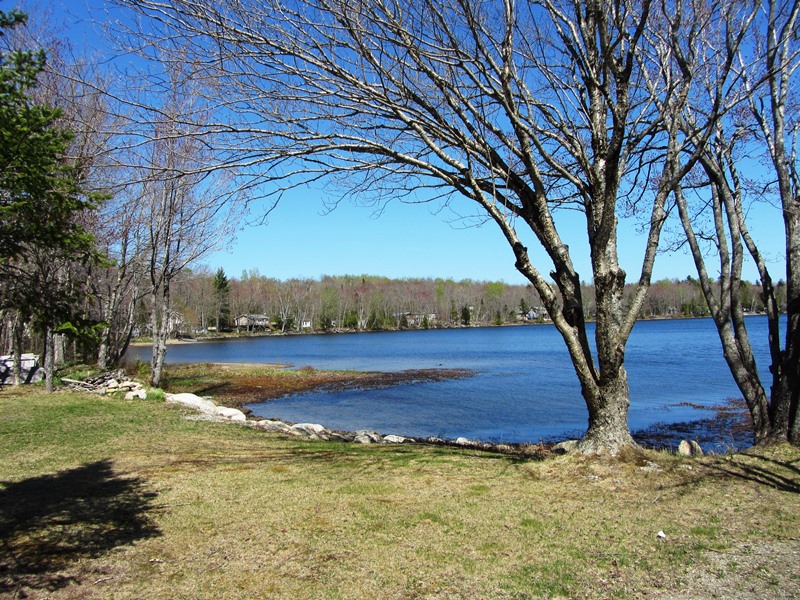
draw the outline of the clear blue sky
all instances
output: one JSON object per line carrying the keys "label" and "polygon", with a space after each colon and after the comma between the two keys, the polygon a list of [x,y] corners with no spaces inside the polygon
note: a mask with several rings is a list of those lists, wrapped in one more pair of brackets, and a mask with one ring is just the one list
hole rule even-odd
{"label": "clear blue sky", "polygon": [[[203,262],[213,269],[222,267],[229,276],[239,277],[243,270],[258,269],[262,275],[283,279],[293,277],[317,277],[322,275],[365,274],[393,277],[440,277],[457,279],[502,280],[511,283],[526,283],[524,279],[514,268],[513,254],[496,226],[490,223],[477,227],[466,228],[451,222],[454,217],[448,210],[434,215],[434,206],[390,203],[377,219],[371,209],[343,203],[330,214],[325,214],[322,190],[304,189],[289,194],[271,214],[266,226],[245,227],[229,249],[209,256]],[[23,7],[28,6],[32,17],[49,5],[52,24],[62,26],[76,39],[98,48],[102,43],[88,23],[91,15],[102,19],[103,0],[48,0],[22,2]],[[752,231],[772,261],[773,278],[786,277],[780,262],[783,255],[783,229],[779,211],[772,207],[763,207],[753,213]],[[574,215],[566,214],[563,218],[562,236],[570,246],[577,269],[584,280],[592,278],[583,225]],[[644,240],[633,224],[620,226],[620,258],[631,282],[638,279]],[[659,255],[653,279],[697,276],[693,264],[686,252]],[[535,265],[547,274],[552,268],[543,253],[536,251],[534,241],[526,239]],[[748,264],[744,276],[752,281],[757,278],[755,268]],[[7,10],[12,4],[4,1],[2,8]]]}

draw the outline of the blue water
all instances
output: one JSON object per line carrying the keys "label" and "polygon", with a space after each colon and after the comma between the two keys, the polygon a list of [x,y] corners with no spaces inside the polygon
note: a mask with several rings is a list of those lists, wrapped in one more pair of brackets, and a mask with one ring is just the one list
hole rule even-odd
{"label": "blue water", "polygon": [[[475,377],[398,386],[385,389],[308,393],[249,406],[256,415],[296,422],[316,422],[333,429],[348,430],[366,429],[419,437],[464,437],[486,441],[529,442],[580,436],[586,429],[588,415],[564,343],[553,325],[326,335],[275,336],[169,346],[167,362],[249,362],[280,363],[326,369],[389,371],[443,367],[473,369]],[[678,423],[713,417],[714,412],[686,405],[713,407],[740,395],[724,361],[714,325],[709,319],[639,321],[629,341],[626,358],[631,393],[630,426],[635,432],[658,423]],[[747,322],[761,370],[767,370],[766,318],[752,316]],[[137,349],[140,358],[147,359],[150,350]]]}

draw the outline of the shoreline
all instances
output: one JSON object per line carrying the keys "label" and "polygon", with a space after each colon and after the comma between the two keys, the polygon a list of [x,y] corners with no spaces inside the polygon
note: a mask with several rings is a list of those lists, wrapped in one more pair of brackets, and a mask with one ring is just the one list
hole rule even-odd
{"label": "shoreline", "polygon": [[[214,402],[241,410],[251,419],[252,410],[245,407],[250,404],[268,404],[273,400],[303,393],[379,389],[401,385],[470,377],[477,373],[471,370],[438,368],[405,370],[396,372],[318,370],[311,367],[288,369],[283,365],[269,365],[257,363],[173,363],[168,366],[167,391],[171,393],[188,392],[202,396],[206,392],[213,391]],[[682,439],[694,440],[718,453],[727,449],[742,449],[752,445],[752,427],[746,407],[742,401],[732,401],[704,409],[712,409],[716,415],[710,418],[668,423],[659,423],[645,429],[632,432],[635,438],[643,447],[657,449],[675,449]],[[491,442],[487,440],[469,440],[482,446],[531,446],[531,442]],[[422,442],[423,438],[401,432],[389,432]],[[548,439],[537,442],[549,445],[565,441],[561,439]],[[445,444],[452,444],[453,440],[440,440]],[[278,414],[270,418],[283,420]]]}
{"label": "shoreline", "polygon": [[[196,338],[186,337],[167,339],[167,345],[177,345],[268,337],[295,336],[368,334],[379,333],[389,333],[415,331],[426,331],[464,329],[490,329],[508,327],[523,327],[553,325],[551,320],[540,322],[504,323],[500,325],[489,324],[475,325],[458,325],[424,328],[416,327],[374,330],[342,329],[303,331],[272,331],[246,332],[217,335],[205,335]],[[658,316],[639,318],[636,322],[711,319],[711,315],[701,316]],[[132,347],[145,347],[153,345],[147,338],[138,338],[128,345]],[[765,316],[764,312],[745,315],[749,317],[756,317]],[[594,319],[587,319],[585,323],[593,323]]]}

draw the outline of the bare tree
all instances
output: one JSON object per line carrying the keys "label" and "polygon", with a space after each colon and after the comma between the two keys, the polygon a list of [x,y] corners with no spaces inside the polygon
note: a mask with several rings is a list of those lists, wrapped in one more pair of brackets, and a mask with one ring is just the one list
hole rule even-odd
{"label": "bare tree", "polygon": [[[351,193],[380,202],[387,198],[443,202],[461,214],[497,224],[512,251],[517,269],[531,282],[567,345],[589,412],[589,428],[580,446],[583,451],[616,451],[633,443],[627,423],[629,392],[624,362],[626,344],[647,292],[666,211],[666,199],[686,167],[675,160],[685,137],[663,117],[664,106],[674,110],[685,99],[692,72],[665,69],[653,40],[676,35],[689,43],[714,19],[728,20],[732,5],[674,0],[540,0],[526,3],[424,0],[412,3],[395,0],[266,0],[202,2],[193,1],[116,0],[147,17],[141,34],[152,46],[181,35],[187,44],[173,60],[191,60],[218,95],[217,122],[206,133],[226,132],[227,143],[218,147],[218,159],[252,169],[262,183],[278,182],[278,190],[328,177]],[[581,280],[559,222],[559,208],[578,210],[585,218],[585,232],[596,295],[596,353],[592,350],[583,316]],[[624,302],[625,274],[618,255],[618,229],[623,207],[646,212],[643,256],[632,301]],[[539,244],[549,258],[549,270],[535,267],[527,245]],[[710,123],[703,123],[690,137],[707,136]],[[692,5],[703,4],[703,15]]]}
{"label": "bare tree", "polygon": [[147,290],[150,301],[150,327],[152,335],[151,385],[158,386],[161,380],[167,340],[176,325],[176,315],[172,307],[171,292],[173,281],[183,270],[211,252],[221,248],[230,241],[241,213],[243,191],[235,183],[235,178],[225,171],[205,172],[199,167],[207,162],[207,146],[195,135],[195,126],[186,122],[185,117],[203,113],[196,82],[183,70],[172,64],[164,73],[163,92],[159,109],[133,115],[130,122],[133,128],[127,148],[132,174],[126,185],[136,195],[136,202],[128,209],[135,213],[134,219],[143,230],[141,242],[144,254]]}
{"label": "bare tree", "polygon": [[142,219],[147,225],[145,240],[150,308],[150,325],[153,338],[151,369],[151,385],[158,386],[161,379],[167,340],[176,325],[171,300],[171,284],[182,270],[209,253],[222,247],[231,234],[226,192],[220,198],[219,191],[199,186],[203,177],[187,174],[188,165],[182,161],[194,159],[193,150],[185,145],[193,143],[192,137],[170,136],[152,143],[151,165],[141,185],[139,199]]}
{"label": "bare tree", "polygon": [[144,270],[144,232],[138,211],[130,210],[129,206],[134,206],[138,199],[131,195],[136,189],[117,190],[115,197],[106,202],[98,214],[97,238],[105,253],[113,263],[107,266],[93,270],[91,276],[93,293],[103,325],[99,333],[97,364],[99,368],[104,369],[117,364],[126,351],[134,332],[137,302],[142,298]]}
{"label": "bare tree", "polygon": [[[725,358],[752,415],[756,444],[786,441],[800,443],[800,244],[800,174],[797,155],[800,127],[796,72],[800,65],[800,46],[797,33],[800,3],[768,0],[762,3],[751,45],[740,52],[738,92],[744,99],[743,105],[718,125],[712,142],[700,160],[701,172],[688,189],[679,188],[676,195],[682,225],[698,271],[700,284],[719,333]],[[767,261],[749,227],[749,204],[753,199],[762,200],[764,196],[777,196],[783,222],[786,248],[787,328],[782,346],[780,325],[781,306]],[[762,295],[768,319],[768,344],[771,358],[768,377],[759,370],[753,353],[745,318],[747,308],[742,301],[742,267],[748,255],[758,270]],[[764,157],[763,163],[772,167],[765,178],[746,177],[743,172],[756,154]],[[706,256],[704,240],[713,246],[712,256],[718,260],[718,279],[714,277]],[[695,192],[697,202],[690,202],[688,190]],[[690,123],[694,115],[685,116]]]}

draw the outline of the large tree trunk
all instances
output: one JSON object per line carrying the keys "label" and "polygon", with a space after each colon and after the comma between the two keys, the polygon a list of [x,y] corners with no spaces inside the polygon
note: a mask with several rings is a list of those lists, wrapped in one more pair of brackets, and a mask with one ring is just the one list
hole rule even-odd
{"label": "large tree trunk", "polygon": [[788,438],[791,443],[797,446],[800,446],[800,389],[796,385],[790,398],[791,414],[790,413],[789,433]]}
{"label": "large tree trunk", "polygon": [[[99,368],[104,370],[112,366],[117,365],[129,346],[135,324],[135,312],[137,291],[135,287],[128,304],[125,323],[121,330],[115,332],[112,327],[105,327],[101,333],[101,339],[99,347],[97,364]],[[103,313],[107,323],[121,310],[117,307]]]}
{"label": "large tree trunk", "polygon": [[109,362],[108,357],[110,338],[110,328],[106,327],[101,333],[100,342],[98,348],[98,354],[97,365],[100,370],[106,370]]}
{"label": "large tree trunk", "polygon": [[800,327],[800,307],[791,305],[797,304],[799,299],[793,300],[789,295],[787,313],[787,333],[786,348],[782,355],[782,359],[778,367],[778,376],[773,378],[772,396],[770,406],[770,418],[772,422],[772,429],[769,441],[775,443],[788,441],[796,445],[800,445]]}
{"label": "large tree trunk", "polygon": [[579,442],[578,451],[591,454],[602,453],[617,454],[626,447],[634,447],[636,444],[630,432],[628,421],[629,393],[626,370],[622,366],[613,377],[606,377],[590,395],[584,394],[589,412],[589,426],[584,438]]}
{"label": "large tree trunk", "polygon": [[66,361],[66,336],[63,334],[54,334],[54,340],[53,344],[54,350],[54,362],[56,366],[63,366]]}
{"label": "large tree trunk", "polygon": [[768,409],[770,402],[765,390],[759,379],[757,367],[753,356],[749,342],[743,342],[734,336],[730,322],[716,324],[723,348],[723,354],[735,381],[749,409],[753,422],[754,442],[758,444],[767,442],[773,434],[774,428]]}
{"label": "large tree trunk", "polygon": [[[780,367],[782,378],[786,382],[780,387],[785,387],[776,410],[776,416],[780,421],[776,425],[788,441],[796,445],[800,444],[800,408],[798,404],[800,397],[800,197],[794,194],[791,189],[781,190],[784,198],[784,215],[787,244],[787,316],[786,347]],[[787,173],[784,178],[788,181],[791,179]],[[787,182],[785,187],[790,188]]]}
{"label": "large tree trunk", "polygon": [[787,303],[787,324],[785,349],[777,362],[773,360],[772,370],[774,379],[770,411],[773,422],[772,440],[800,444],[800,418],[797,401],[800,396],[800,194],[796,156],[797,133],[791,122],[795,119],[790,116],[796,108],[792,96],[797,88],[797,25],[800,18],[800,3],[767,2],[766,6],[768,19],[765,38],[766,44],[766,64],[768,68],[769,116],[762,112],[767,103],[761,104],[754,97],[750,105],[761,126],[775,171],[781,203],[784,226],[786,251]]}
{"label": "large tree trunk", "polygon": [[100,334],[100,340],[98,348],[98,354],[97,365],[102,371],[108,367],[111,341],[112,329],[111,325],[117,306],[117,290],[115,289],[112,293],[109,300],[104,307],[103,313],[103,317],[107,325],[102,330]]}
{"label": "large tree trunk", "polygon": [[[589,428],[577,448],[584,453],[609,453],[616,456],[623,448],[636,446],[630,431],[628,420],[630,396],[626,370],[624,366],[625,349],[628,336],[624,324],[626,313],[623,307],[623,296],[625,285],[625,272],[618,267],[615,238],[617,233],[611,232],[605,250],[598,249],[593,253],[597,310],[595,340],[598,367],[588,384],[583,384],[583,393],[589,413]],[[581,331],[585,339],[585,325],[581,314]],[[591,360],[588,344],[584,343],[587,359]]]}
{"label": "large tree trunk", "polygon": [[134,293],[130,301],[127,322],[124,330],[121,336],[121,340],[118,345],[113,356],[113,364],[117,365],[126,352],[130,344],[133,334],[136,317],[135,311],[136,305],[136,293]]}

